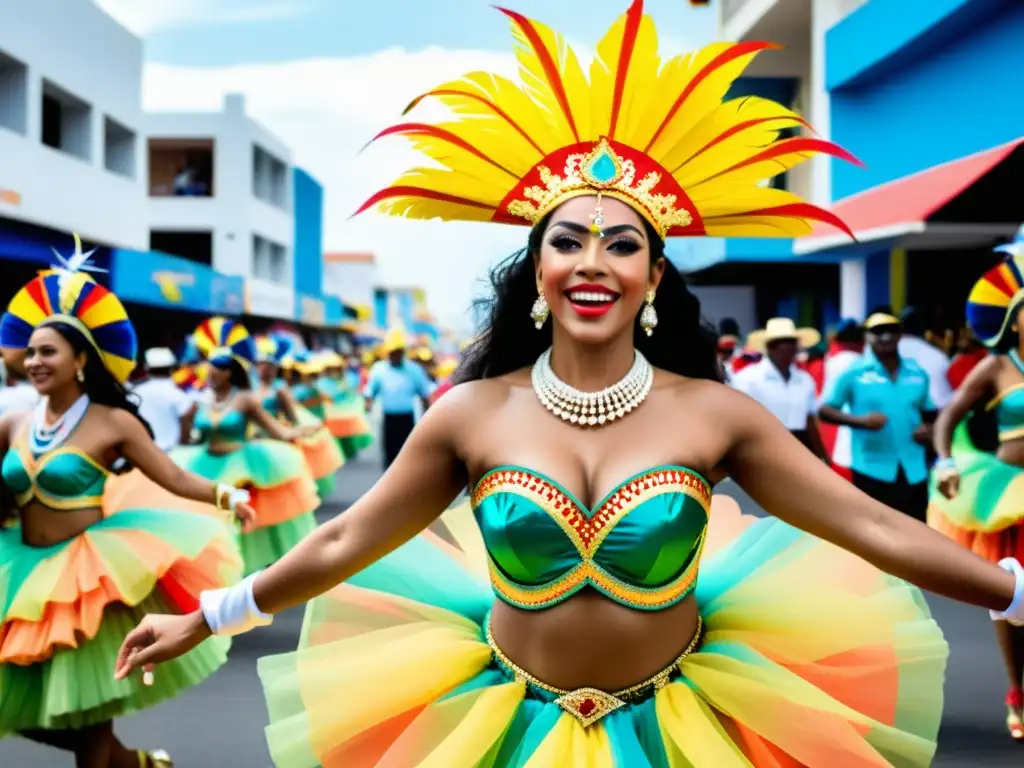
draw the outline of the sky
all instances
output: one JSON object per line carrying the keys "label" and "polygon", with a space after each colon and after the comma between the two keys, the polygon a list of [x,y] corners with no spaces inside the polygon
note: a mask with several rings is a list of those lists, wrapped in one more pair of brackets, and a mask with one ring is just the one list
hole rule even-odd
{"label": "sky", "polygon": [[[350,220],[350,214],[367,198],[417,162],[418,157],[399,137],[362,148],[375,133],[400,120],[402,111],[414,96],[471,71],[485,69],[513,77],[516,70],[508,21],[485,0],[93,0],[105,11],[145,40],[144,109],[151,110],[218,110],[226,93],[244,94],[248,112],[292,148],[293,161],[316,177],[325,189],[325,249],[376,252],[380,284],[424,287],[431,310],[444,323],[466,328],[469,301],[482,290],[488,267],[525,244],[525,229],[497,225],[407,221],[369,212]],[[587,54],[628,4],[628,0],[504,0],[508,6],[561,32],[580,53]],[[692,8],[686,0],[646,0],[645,10],[657,20],[662,53],[681,53],[714,40],[718,14],[714,8]],[[430,121],[444,115],[426,104],[417,110],[416,118]]]}

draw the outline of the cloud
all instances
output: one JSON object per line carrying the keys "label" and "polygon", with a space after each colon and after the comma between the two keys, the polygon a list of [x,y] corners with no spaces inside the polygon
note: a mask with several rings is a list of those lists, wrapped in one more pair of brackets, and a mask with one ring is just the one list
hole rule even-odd
{"label": "cloud", "polygon": [[[414,97],[432,87],[480,68],[512,75],[516,66],[513,55],[482,51],[429,48],[414,52],[393,48],[364,56],[213,68],[193,68],[151,63],[145,69],[143,103],[148,111],[220,110],[225,93],[245,94],[248,112],[292,148],[294,163],[312,173],[325,187],[325,249],[371,251],[377,254],[381,284],[424,287],[432,311],[442,320],[466,327],[467,308],[491,265],[525,244],[525,228],[495,225],[410,221],[368,212],[350,221],[350,216],[369,195],[392,182],[402,171],[424,160],[400,138],[386,139],[360,151],[375,133],[400,119],[401,112]],[[425,103],[416,110],[417,119],[432,120],[443,114],[442,108]]]}
{"label": "cloud", "polygon": [[142,36],[173,28],[202,25],[241,23],[299,17],[309,13],[316,5],[316,0],[95,0],[96,4],[135,33]]}

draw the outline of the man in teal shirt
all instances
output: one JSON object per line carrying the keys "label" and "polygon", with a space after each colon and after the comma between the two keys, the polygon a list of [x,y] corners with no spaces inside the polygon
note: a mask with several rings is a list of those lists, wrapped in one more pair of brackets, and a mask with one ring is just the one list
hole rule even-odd
{"label": "man in teal shirt", "polygon": [[852,428],[852,472],[855,485],[878,501],[921,520],[925,519],[928,499],[926,447],[929,443],[936,410],[929,395],[929,378],[923,368],[913,361],[899,355],[900,324],[896,317],[883,313],[874,313],[865,323],[865,337],[868,347],[861,359],[855,362],[839,377],[823,398],[819,413],[821,420]]}

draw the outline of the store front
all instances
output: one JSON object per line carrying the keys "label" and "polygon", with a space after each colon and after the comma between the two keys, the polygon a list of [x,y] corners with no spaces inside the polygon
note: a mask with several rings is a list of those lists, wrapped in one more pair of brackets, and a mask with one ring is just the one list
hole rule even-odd
{"label": "store front", "polygon": [[208,267],[188,260],[154,251],[147,252],[114,249],[112,253],[111,286],[125,304],[139,336],[141,349],[156,346],[180,347],[184,338],[204,319],[212,315],[239,315],[244,307],[244,282],[241,278],[221,274]]}

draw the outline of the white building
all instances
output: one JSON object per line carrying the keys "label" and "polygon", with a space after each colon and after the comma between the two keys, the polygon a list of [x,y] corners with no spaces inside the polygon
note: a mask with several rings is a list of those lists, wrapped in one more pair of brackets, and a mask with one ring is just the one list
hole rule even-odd
{"label": "white building", "polygon": [[143,42],[94,5],[82,0],[13,0],[0,5],[0,216],[62,231],[80,233],[84,239],[116,247],[146,249],[149,237],[146,218],[145,159],[142,134],[141,90]]}
{"label": "white building", "polygon": [[283,143],[247,114],[242,95],[227,95],[221,112],[173,113],[148,113],[144,121],[148,146],[150,247],[212,265],[216,271],[247,278],[247,311],[254,315],[291,318],[294,309],[293,264],[294,227],[291,152]]}
{"label": "white building", "polygon": [[339,296],[346,304],[369,314],[373,305],[375,289],[379,286],[375,254],[367,252],[330,252],[324,254],[323,289],[325,293]]}
{"label": "white building", "polygon": [[[797,97],[793,108],[809,122],[819,137],[828,138],[830,134],[830,113],[829,96],[825,81],[825,32],[868,0],[722,0],[719,4],[719,37],[731,41],[766,41],[782,45],[783,49],[761,52],[744,77],[793,78],[797,80]],[[789,171],[788,189],[824,208],[831,204],[831,159],[826,156],[819,156]],[[840,312],[842,316],[863,318],[865,267],[863,260],[847,260],[840,263]]]}

